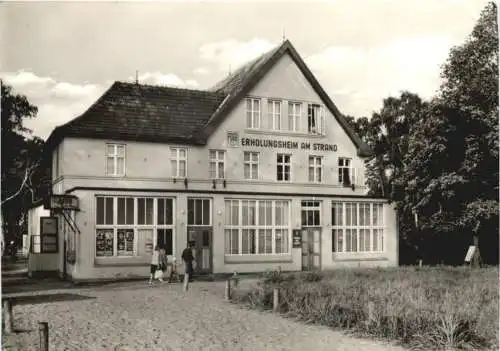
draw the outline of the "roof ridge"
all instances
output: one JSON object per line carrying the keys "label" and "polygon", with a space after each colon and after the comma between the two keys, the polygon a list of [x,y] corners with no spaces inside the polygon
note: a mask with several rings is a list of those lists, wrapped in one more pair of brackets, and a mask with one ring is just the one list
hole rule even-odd
{"label": "roof ridge", "polygon": [[115,81],[114,85],[115,84],[118,84],[126,86],[132,86],[130,87],[136,86],[140,87],[149,88],[168,90],[177,90],[182,91],[197,92],[211,94],[218,93],[216,92],[205,89],[194,89],[168,85],[162,85],[148,84],[131,82],[119,81]]}

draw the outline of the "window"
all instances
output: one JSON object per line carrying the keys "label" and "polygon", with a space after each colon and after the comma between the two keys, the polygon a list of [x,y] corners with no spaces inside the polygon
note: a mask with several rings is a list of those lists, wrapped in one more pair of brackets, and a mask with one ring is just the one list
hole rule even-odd
{"label": "window", "polygon": [[282,154],[278,154],[277,157],[277,180],[280,181],[290,181],[291,175],[291,155]]}
{"label": "window", "polygon": [[188,199],[188,225],[211,226],[211,203],[210,199]]}
{"label": "window", "polygon": [[320,105],[314,104],[308,104],[308,133],[313,134],[323,134],[324,130],[324,118],[323,109]]}
{"label": "window", "polygon": [[290,251],[290,218],[289,214],[290,208],[290,202],[286,200],[225,200],[225,255],[232,255],[276,254],[288,254]]}
{"label": "window", "polygon": [[209,155],[209,170],[210,178],[213,179],[223,179],[225,176],[224,168],[225,152],[223,151],[214,150],[210,150]]}
{"label": "window", "polygon": [[339,184],[346,186],[351,186],[349,185],[354,184],[355,176],[354,178],[355,171],[351,166],[351,159],[347,158],[339,158],[338,161],[338,178]]}
{"label": "window", "polygon": [[251,180],[257,180],[259,176],[259,153],[257,152],[244,152],[244,179]]}
{"label": "window", "polygon": [[172,177],[177,178],[187,178],[187,150],[184,148],[171,148],[171,161],[172,173]]}
{"label": "window", "polygon": [[269,100],[268,103],[268,121],[269,125],[268,126],[270,130],[281,130],[281,101]]}
{"label": "window", "polygon": [[309,156],[309,165],[308,169],[309,175],[309,182],[313,182],[318,183],[322,182],[322,157],[318,156]]}
{"label": "window", "polygon": [[53,158],[53,174],[52,179],[55,180],[60,176],[60,162],[59,157],[60,153],[59,151],[59,147],[57,148],[55,148],[52,156]]}
{"label": "window", "polygon": [[106,174],[113,176],[125,176],[125,145],[117,144],[106,144]]}
{"label": "window", "polygon": [[252,98],[247,98],[246,101],[246,124],[247,128],[255,129],[259,129],[260,127],[260,113],[261,115],[260,99]]}
{"label": "window", "polygon": [[298,132],[300,131],[300,126],[302,110],[302,105],[303,104],[299,103],[290,102],[289,104],[288,113],[288,129],[289,131]]}
{"label": "window", "polygon": [[[96,257],[117,257],[138,256],[145,251],[138,247],[139,243],[144,246],[148,245],[147,239],[153,238],[156,231],[156,242],[150,242],[151,246],[158,245],[164,246],[169,254],[173,254],[173,199],[144,197],[129,197],[97,196],[96,201]],[[149,251],[152,252],[152,246]]]}
{"label": "window", "polygon": [[302,216],[302,220],[301,222],[303,227],[314,226],[321,226],[321,201],[302,201],[301,203],[302,211],[301,209]]}
{"label": "window", "polygon": [[383,204],[379,203],[371,203],[365,202],[361,203],[339,202],[332,202],[332,252],[384,252],[384,243]]}

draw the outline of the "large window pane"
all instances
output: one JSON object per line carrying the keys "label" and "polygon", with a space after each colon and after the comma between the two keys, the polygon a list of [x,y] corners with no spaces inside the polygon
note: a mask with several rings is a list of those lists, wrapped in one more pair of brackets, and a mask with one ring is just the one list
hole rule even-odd
{"label": "large window pane", "polygon": [[286,229],[276,229],[275,242],[275,246],[276,252],[277,254],[282,253],[288,253],[288,230]]}
{"label": "large window pane", "polygon": [[203,201],[203,216],[202,221],[204,225],[210,225],[210,219],[211,215],[210,208],[210,200],[206,199],[204,200]]}
{"label": "large window pane", "polygon": [[260,229],[259,232],[259,254],[268,254],[272,253],[272,229]]}
{"label": "large window pane", "polygon": [[105,199],[102,197],[98,197],[96,200],[96,224],[99,225],[105,224],[105,207],[104,202],[105,204]]}
{"label": "large window pane", "polygon": [[106,225],[110,224],[114,224],[114,211],[113,207],[114,199],[110,197],[106,198],[105,199],[105,223]]}
{"label": "large window pane", "polygon": [[158,229],[157,232],[157,240],[156,242],[159,247],[165,249],[167,255],[172,255],[173,253],[173,242],[172,229]]}
{"label": "large window pane", "polygon": [[243,229],[242,232],[242,254],[254,254],[256,253],[255,236],[255,230],[253,229]]}

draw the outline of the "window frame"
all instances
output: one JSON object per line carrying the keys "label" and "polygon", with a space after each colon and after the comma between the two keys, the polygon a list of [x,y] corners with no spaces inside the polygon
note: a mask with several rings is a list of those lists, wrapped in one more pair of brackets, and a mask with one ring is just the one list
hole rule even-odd
{"label": "window frame", "polygon": [[[188,149],[185,147],[181,147],[173,146],[171,147],[170,148],[170,160],[171,172],[172,178],[179,179],[183,179],[188,177]],[[183,160],[185,164],[185,172],[184,176],[180,176],[180,164]],[[176,174],[174,174],[174,169],[172,166],[172,162],[176,162]],[[185,156],[183,157],[180,156],[182,150],[185,151]],[[172,152],[175,151],[175,158],[173,158]]]}
{"label": "window frame", "polygon": [[[105,143],[105,173],[107,176],[118,177],[122,177],[126,175],[126,145],[121,143]],[[118,172],[118,159],[123,159],[123,172],[121,173]],[[112,158],[113,164],[113,172],[108,174],[108,165],[110,161],[110,158]],[[113,153],[109,154],[108,150],[109,146],[113,148]],[[123,156],[120,156],[119,149],[123,148]]]}
{"label": "window frame", "polygon": [[[211,227],[213,222],[213,207],[212,200],[211,198],[203,197],[188,197],[187,200],[187,226],[192,227]],[[196,224],[196,201],[202,201],[201,207],[202,211],[202,224]],[[203,222],[204,216],[203,217],[204,211],[203,201],[208,201],[209,205],[208,206],[208,211],[209,215],[208,216],[209,221],[210,222],[206,223]],[[193,201],[194,206],[193,211],[193,219],[194,223],[190,223],[189,220],[189,207],[190,201]]]}
{"label": "window frame", "polygon": [[[297,133],[301,131],[302,130],[301,125],[302,115],[302,111],[303,103],[299,102],[288,101],[288,131]],[[298,109],[298,114],[297,112]]]}
{"label": "window frame", "polygon": [[[225,220],[224,231],[224,256],[259,256],[264,255],[268,256],[275,255],[290,255],[292,247],[291,213],[292,201],[288,199],[258,199],[224,198],[225,213],[225,218],[229,217],[232,222],[228,224]],[[243,230],[253,230],[254,236],[255,253],[243,253]],[[260,252],[260,230],[266,231],[271,230],[271,252]],[[243,202],[254,204],[254,224],[243,224]],[[271,225],[266,223],[262,224],[260,216],[260,204],[265,204],[271,202]],[[276,248],[277,232],[287,231],[286,244],[280,248],[286,247],[286,251],[278,252]],[[286,219],[285,224],[278,225],[276,213],[278,208],[278,204],[285,207]],[[233,253],[232,236],[234,231],[237,231],[238,237],[238,249],[237,253]],[[236,224],[232,223],[233,216],[232,212],[228,215],[227,211],[229,202],[229,211],[233,211],[234,204],[237,204],[237,216],[238,220]],[[230,240],[229,253],[228,251],[228,230],[229,232]],[[266,205],[263,210],[266,212]],[[283,212],[280,217],[283,218]]]}
{"label": "window frame", "polygon": [[[276,156],[276,181],[282,183],[288,183],[292,181],[292,154],[284,153],[277,153]],[[280,172],[277,170],[280,165],[282,168],[281,174],[283,179],[280,180],[279,177]],[[288,179],[286,180],[284,176],[287,172],[285,170],[287,166],[288,168]],[[282,157],[282,161],[280,163],[278,159],[281,156]],[[288,163],[283,160],[287,157],[288,157]]]}
{"label": "window frame", "polygon": [[[306,228],[313,227],[311,228],[321,227],[322,225],[322,201],[318,200],[302,200],[301,203],[301,226],[302,228]],[[310,224],[308,222],[309,218],[308,213],[318,212],[318,223],[314,223]],[[303,213],[307,214],[306,215],[306,222],[304,225],[303,217]],[[313,218],[315,217],[314,214],[313,214]]]}
{"label": "window frame", "polygon": [[[352,168],[352,163],[353,159],[348,157],[339,157],[338,160],[337,164],[338,174],[338,184],[342,186],[350,186],[356,184],[356,170],[353,166]],[[344,176],[344,171],[347,170],[348,174],[348,182],[345,181]],[[346,166],[346,162],[347,160],[347,164]],[[343,163],[341,166],[341,162]]]}
{"label": "window frame", "polygon": [[[245,124],[247,129],[252,129],[257,130],[261,128],[261,112],[262,108],[261,99],[256,97],[247,97],[245,101],[246,102],[245,106],[246,110],[246,119]],[[258,106],[256,109],[256,104]],[[249,124],[250,121],[250,126]]]}
{"label": "window frame", "polygon": [[[243,164],[244,168],[243,171],[243,175],[245,180],[258,180],[260,177],[260,171],[259,167],[260,159],[260,153],[256,151],[244,151],[243,156]],[[245,169],[248,165],[249,171],[249,177],[245,177]],[[256,170],[256,178],[253,178],[253,166],[255,166]],[[249,160],[245,160],[245,155],[249,156]],[[253,160],[253,156],[256,156],[257,160],[255,161]]]}
{"label": "window frame", "polygon": [[[213,180],[224,179],[225,179],[226,171],[226,151],[224,150],[220,150],[213,149],[209,150],[209,178]],[[213,164],[215,167],[215,178],[211,171],[211,168]],[[219,165],[222,164],[222,176],[218,173],[220,173]],[[215,157],[213,160],[212,156],[212,153],[215,153]],[[220,155],[222,155],[222,159],[219,158]]]}
{"label": "window frame", "polygon": [[[171,229],[172,235],[172,251],[169,255],[175,255],[176,251],[175,248],[176,234],[175,236],[176,218],[175,214],[176,206],[175,198],[171,197],[141,195],[143,196],[127,195],[103,195],[99,194],[94,197],[95,212],[94,225],[94,258],[99,259],[112,259],[139,258],[139,233],[150,230],[153,236],[153,246],[157,245],[157,229]],[[113,232],[113,248],[112,255],[97,255],[97,233],[101,231]],[[133,223],[118,224],[118,202],[120,198],[129,199],[133,199]],[[134,235],[133,242],[132,255],[119,255],[118,244],[118,232],[124,230],[132,230]],[[172,204],[172,223],[168,224],[160,224],[158,220],[158,200],[171,200]],[[100,198],[105,199],[112,199],[112,204],[113,214],[111,223],[107,223],[106,212],[102,217],[103,223],[98,222],[99,216],[97,203]],[[139,200],[144,198],[144,210],[147,211],[147,200],[151,198],[153,202],[152,217],[152,224],[140,224],[138,219],[139,217]],[[106,200],[103,200],[103,210],[107,212]]]}
{"label": "window frame", "polygon": [[268,125],[270,124],[271,125],[269,129],[273,131],[278,131],[282,130],[282,101],[277,99],[268,99],[268,110],[267,114],[268,118]]}
{"label": "window frame", "polygon": [[[323,156],[313,155],[309,155],[308,160],[308,180],[310,183],[314,183],[318,184],[323,183],[324,179],[323,174],[324,174],[323,169]],[[311,159],[313,160],[313,164],[311,166]],[[311,181],[311,173],[313,178]],[[312,169],[312,174],[311,172]]]}
{"label": "window frame", "polygon": [[[332,240],[332,253],[337,254],[381,254],[386,252],[386,241],[385,236],[387,232],[384,207],[384,202],[355,202],[335,200],[331,202]],[[369,211],[364,223],[361,223],[361,208],[368,205]],[[351,212],[350,216],[351,223],[348,223],[347,205],[355,206],[355,210]],[[356,238],[356,250],[353,250],[352,245],[353,231]],[[350,250],[347,250],[348,229],[351,240]],[[368,231],[369,250],[366,249],[366,231]],[[356,213],[356,223],[352,224],[353,213]],[[377,224],[375,224],[375,208],[376,212]],[[340,217],[338,213],[339,207],[341,210]],[[339,242],[339,234],[343,236]],[[369,222],[365,222],[368,217]],[[339,219],[342,223],[337,223]]]}
{"label": "window frame", "polygon": [[308,103],[307,118],[307,133],[313,135],[325,135],[325,111],[323,105],[316,103]]}

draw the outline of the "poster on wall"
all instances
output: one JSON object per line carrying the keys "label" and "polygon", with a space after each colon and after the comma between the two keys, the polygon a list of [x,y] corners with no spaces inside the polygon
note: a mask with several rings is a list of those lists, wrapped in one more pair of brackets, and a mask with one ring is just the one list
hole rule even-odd
{"label": "poster on wall", "polygon": [[117,231],[118,242],[117,240],[118,252],[118,256],[133,256],[134,238],[134,233],[133,229],[121,229]]}
{"label": "poster on wall", "polygon": [[96,234],[96,256],[113,256],[113,230],[105,229],[99,229]]}
{"label": "poster on wall", "polygon": [[49,235],[57,235],[58,231],[58,222],[57,217],[40,217],[41,229],[41,234],[42,236],[46,234]]}

